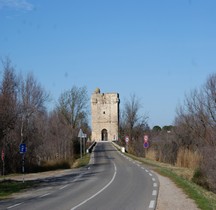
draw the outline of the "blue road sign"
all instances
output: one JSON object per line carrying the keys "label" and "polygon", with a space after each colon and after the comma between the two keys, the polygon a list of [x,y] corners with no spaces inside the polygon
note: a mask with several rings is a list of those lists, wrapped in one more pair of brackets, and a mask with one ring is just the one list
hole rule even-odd
{"label": "blue road sign", "polygon": [[20,143],[20,152],[21,154],[26,153],[26,144],[22,143],[21,145]]}
{"label": "blue road sign", "polygon": [[148,142],[144,142],[143,146],[145,147],[143,148],[148,148],[149,147],[149,143]]}

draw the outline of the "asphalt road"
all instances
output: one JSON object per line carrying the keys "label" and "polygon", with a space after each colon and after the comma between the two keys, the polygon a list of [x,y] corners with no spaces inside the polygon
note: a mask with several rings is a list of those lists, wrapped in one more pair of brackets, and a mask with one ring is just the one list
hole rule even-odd
{"label": "asphalt road", "polygon": [[155,209],[158,190],[158,180],[155,174],[147,169],[139,163],[129,158],[122,154],[113,147],[112,143],[106,142],[97,143],[97,144],[93,153],[91,164],[87,167],[71,172],[60,177],[49,178],[44,180],[40,187],[26,194],[26,196],[21,198],[3,201],[0,202],[0,209],[23,210],[104,210],[150,210]]}

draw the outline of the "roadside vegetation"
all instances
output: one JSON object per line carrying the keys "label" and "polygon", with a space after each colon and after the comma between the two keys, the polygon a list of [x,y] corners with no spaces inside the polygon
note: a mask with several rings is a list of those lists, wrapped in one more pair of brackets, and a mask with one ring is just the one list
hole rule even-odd
{"label": "roadside vegetation", "polygon": [[[161,127],[160,126],[156,126],[151,129],[148,127],[147,118],[140,113],[142,107],[137,97],[132,96],[130,100],[126,101],[123,108],[120,125],[120,139],[119,144],[126,147],[129,153],[142,157],[148,156],[157,161],[170,164],[176,166],[187,168],[191,168],[195,171],[192,177],[192,181],[213,192],[216,193],[216,74],[214,74],[209,76],[206,82],[200,89],[192,90],[189,95],[186,95],[185,100],[177,109],[176,117],[173,125]],[[144,139],[144,135],[148,135],[149,139],[149,145],[148,150],[143,148]],[[129,136],[130,141],[127,145],[125,141],[125,136]]]}
{"label": "roadside vegetation", "polygon": [[0,182],[0,200],[3,199],[7,198],[10,195],[14,193],[20,192],[22,190],[34,187],[35,185],[36,184],[32,181],[25,181],[24,183],[19,181],[9,180],[4,180]]}
{"label": "roadside vegetation", "polygon": [[196,172],[194,169],[175,166],[174,166],[170,164],[160,162],[147,157],[146,158],[140,157],[126,153],[128,156],[143,163],[144,164],[148,165],[148,167],[160,174],[169,178],[188,195],[188,197],[194,200],[198,207],[199,208],[203,210],[215,210],[216,208],[216,194],[200,186],[193,182],[193,177]]}
{"label": "roadside vegetation", "polygon": [[[27,150],[24,156],[25,160],[25,173],[37,172],[41,171],[61,169],[82,166],[88,162],[88,156],[80,160],[80,139],[78,135],[80,128],[90,138],[91,131],[88,121],[89,107],[90,101],[88,96],[86,87],[78,87],[74,86],[70,89],[65,91],[60,95],[58,100],[53,109],[48,111],[47,106],[51,100],[49,95],[31,73],[26,75],[17,74],[9,58],[2,59],[2,65],[0,83],[0,150],[1,154],[0,169],[0,173],[3,175],[22,172],[22,156],[19,152],[19,145],[22,143],[26,144]],[[152,128],[148,127],[148,116],[143,114],[144,106],[136,95],[132,94],[124,103],[120,113],[119,136],[118,144],[125,147],[129,153],[145,160],[154,165],[160,164],[156,169],[161,173],[172,178],[179,186],[188,183],[191,188],[190,196],[199,197],[197,204],[204,209],[209,209],[202,207],[203,200],[207,197],[212,198],[208,202],[212,209],[216,209],[215,204],[216,182],[216,74],[211,74],[207,79],[205,83],[199,88],[192,90],[185,96],[185,100],[177,107],[176,116],[172,125],[161,127],[157,125]],[[91,142],[88,138],[82,138],[83,149],[88,147]],[[143,149],[144,135],[148,137],[148,149]],[[124,142],[126,135],[129,139],[129,143]],[[165,168],[162,164],[168,164]],[[208,190],[204,191],[198,189]],[[198,196],[201,195],[202,199]]]}
{"label": "roadside vegetation", "polygon": [[[14,174],[5,176],[4,177],[1,181],[0,179],[0,200],[3,199],[5,199],[12,195],[13,193],[17,193],[22,191],[28,189],[38,186],[38,184],[40,184],[37,180],[35,181],[17,181],[13,180],[13,176],[17,176],[20,174]],[[81,158],[76,159],[76,161],[73,161],[73,165],[69,166],[67,162],[51,162],[46,166],[45,167],[39,171],[47,171],[63,169],[70,168],[79,168],[88,165],[90,158],[90,153],[86,154]],[[20,176],[22,176],[21,173]],[[66,163],[66,167],[65,165]]]}
{"label": "roadside vegetation", "polygon": [[[80,139],[78,135],[80,128],[89,138],[91,132],[88,124],[89,104],[89,99],[86,87],[78,87],[74,86],[70,89],[62,92],[55,106],[52,110],[48,110],[47,107],[51,98],[41,85],[31,73],[25,75],[17,74],[9,58],[2,59],[2,65],[0,81],[0,151],[1,155],[0,168],[0,174],[5,175],[13,173],[22,173],[22,156],[19,152],[19,146],[21,143],[26,145],[27,150],[24,156],[25,173],[59,169],[71,167],[80,156]],[[87,138],[82,138],[82,149],[87,148],[90,143]]]}
{"label": "roadside vegetation", "polygon": [[82,157],[84,158],[80,158],[76,160],[73,164],[72,168],[78,168],[83,167],[89,164],[90,159],[90,155],[88,152],[87,154]]}
{"label": "roadside vegetation", "polygon": [[[122,115],[121,115],[119,140],[118,144],[125,147],[130,154],[143,159],[146,163],[147,159],[149,164],[153,164],[158,172],[171,178],[177,185],[182,187],[191,198],[195,200],[200,209],[216,209],[216,123],[216,74],[211,74],[207,79],[203,86],[198,89],[191,90],[189,94],[185,96],[185,99],[177,109],[174,124],[162,127],[157,125],[150,129],[147,123],[148,117],[142,115],[142,108],[145,108],[140,103],[138,98],[134,94],[123,106]],[[149,149],[144,149],[144,135],[148,136]],[[125,143],[125,136],[129,137],[129,142]]]}

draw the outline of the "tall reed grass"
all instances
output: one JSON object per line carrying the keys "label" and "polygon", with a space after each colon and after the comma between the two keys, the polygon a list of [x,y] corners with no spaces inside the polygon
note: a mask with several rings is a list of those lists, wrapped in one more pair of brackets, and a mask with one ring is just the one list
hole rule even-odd
{"label": "tall reed grass", "polygon": [[176,166],[181,167],[189,168],[194,169],[200,168],[199,167],[199,166],[201,162],[202,158],[201,153],[200,155],[198,151],[192,151],[188,149],[180,148],[178,151],[177,157]]}
{"label": "tall reed grass", "polygon": [[152,149],[148,149],[150,150],[147,150],[146,154],[146,158],[150,159],[151,160],[157,160],[156,157],[156,151]]}
{"label": "tall reed grass", "polygon": [[[202,158],[201,153],[200,155],[198,151],[193,151],[188,149],[182,148],[181,147],[178,151],[176,161],[175,166],[180,167],[189,168],[194,170],[198,168],[199,168]],[[158,156],[156,151],[152,149],[149,149],[146,153],[146,158],[147,158],[151,160],[155,160],[161,162],[161,158],[159,157]]]}

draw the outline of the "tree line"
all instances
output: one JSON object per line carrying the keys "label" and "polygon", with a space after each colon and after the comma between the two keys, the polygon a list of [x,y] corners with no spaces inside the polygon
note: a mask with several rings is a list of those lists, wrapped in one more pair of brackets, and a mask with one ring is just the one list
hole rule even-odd
{"label": "tree line", "polygon": [[[88,100],[89,102],[86,87],[79,88],[75,86],[61,94],[57,104],[52,111],[48,111],[46,106],[49,101],[50,97],[31,73],[24,77],[23,75],[17,74],[9,58],[2,60],[3,67],[2,72],[2,77],[0,85],[0,142],[1,156],[4,160],[5,169],[5,173],[21,172],[21,156],[19,152],[19,145],[22,143],[27,145],[27,151],[25,154],[25,166],[27,172],[36,171],[45,163],[51,161],[63,161],[69,165],[77,158],[79,157],[79,140],[77,137],[80,127],[86,133],[90,136],[90,128],[88,124]],[[0,170],[2,172],[2,166]]]}

